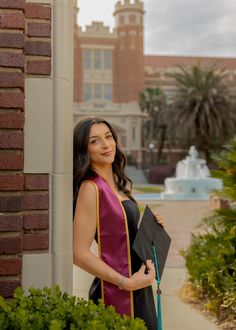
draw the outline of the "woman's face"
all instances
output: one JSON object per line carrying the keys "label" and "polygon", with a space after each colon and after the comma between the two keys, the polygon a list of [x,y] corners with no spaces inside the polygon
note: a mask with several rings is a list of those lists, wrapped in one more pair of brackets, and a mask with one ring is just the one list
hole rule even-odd
{"label": "woman's face", "polygon": [[90,131],[88,143],[88,153],[90,157],[90,161],[92,166],[97,165],[103,165],[112,164],[114,160],[116,152],[116,143],[111,132],[109,128],[106,124],[102,123],[98,123],[100,124],[93,124],[90,129]]}

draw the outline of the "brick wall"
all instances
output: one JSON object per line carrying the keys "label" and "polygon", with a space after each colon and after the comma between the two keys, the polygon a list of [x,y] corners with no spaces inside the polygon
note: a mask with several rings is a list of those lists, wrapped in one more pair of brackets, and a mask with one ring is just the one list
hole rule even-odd
{"label": "brick wall", "polygon": [[32,75],[50,75],[51,71],[51,9],[49,5],[38,4],[32,3],[27,3],[25,9],[25,16],[26,20],[25,29],[25,44],[26,66],[26,73]]}
{"label": "brick wall", "polygon": [[17,286],[21,285],[22,261],[22,255],[24,251],[41,250],[47,250],[49,245],[49,174],[29,174],[24,173],[24,83],[26,76],[43,76],[51,74],[51,9],[49,5],[31,3],[27,3],[23,0],[0,0],[0,295],[10,297]]}

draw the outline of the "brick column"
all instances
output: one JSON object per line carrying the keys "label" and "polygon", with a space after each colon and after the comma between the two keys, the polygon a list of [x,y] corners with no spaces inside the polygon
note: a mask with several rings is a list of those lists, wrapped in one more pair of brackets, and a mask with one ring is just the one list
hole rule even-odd
{"label": "brick column", "polygon": [[[72,169],[73,96],[72,54],[73,46],[73,0],[40,1],[0,0],[0,295],[11,297],[15,288],[21,285],[25,290],[31,286],[42,287],[57,283],[65,290],[71,293],[72,279]],[[54,10],[53,39],[52,43],[51,24],[52,10]],[[54,66],[54,75],[51,74],[51,62]],[[54,59],[51,58],[53,43],[54,49]]]}
{"label": "brick column", "polygon": [[26,1],[25,8],[25,149],[24,166],[23,223],[24,232],[23,241],[23,251],[24,249],[22,272],[22,285],[25,290],[31,286],[38,287],[51,286],[50,245],[50,197],[51,191],[50,186],[51,164],[51,133],[53,129],[51,104],[52,102],[52,96],[51,92],[52,87],[51,68],[51,48],[52,43],[51,32],[51,25],[52,9],[50,3],[30,2]]}
{"label": "brick column", "polygon": [[22,255],[23,249],[23,218],[22,214],[23,206],[23,182],[24,150],[24,65],[25,61],[24,48],[24,29],[25,25],[24,10],[25,0],[0,0],[0,251],[1,255],[0,260],[0,294],[6,297],[10,297],[15,288],[21,284]]}
{"label": "brick column", "polygon": [[[49,227],[49,173],[43,173],[35,171],[35,168],[31,167],[34,172],[32,173],[28,173],[28,169],[23,172],[25,172],[24,181],[24,194],[23,199],[24,221],[24,226],[23,249],[28,251],[37,250],[44,250],[48,251],[49,243],[49,235],[48,231]],[[43,78],[51,75],[51,8],[49,4],[33,3],[27,2],[25,6],[25,66],[26,74],[25,78],[31,78],[43,80]],[[33,132],[37,135],[37,139],[40,140],[42,132]],[[30,126],[32,124],[26,117],[26,125]],[[30,112],[35,112],[31,107]],[[26,157],[30,157],[26,154],[25,161],[27,161]],[[37,107],[33,103],[32,107]],[[45,97],[42,93],[41,98]],[[28,127],[29,130],[33,128],[32,127]]]}

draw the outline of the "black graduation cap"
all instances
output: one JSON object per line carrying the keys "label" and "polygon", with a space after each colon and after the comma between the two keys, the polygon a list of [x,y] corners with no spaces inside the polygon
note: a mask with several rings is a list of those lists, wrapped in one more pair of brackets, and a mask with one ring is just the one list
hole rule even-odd
{"label": "black graduation cap", "polygon": [[146,206],[141,221],[139,228],[132,247],[144,264],[148,258],[154,261],[156,271],[157,291],[157,316],[158,314],[157,330],[162,330],[162,321],[161,304],[161,300],[160,296],[161,292],[159,287],[170,245],[171,239],[161,224],[158,223],[155,216],[152,212],[148,206]]}
{"label": "black graduation cap", "polygon": [[135,240],[133,244],[133,248],[140,258],[145,264],[146,259],[151,259],[155,263],[155,258],[153,246],[155,246],[156,256],[158,266],[158,270],[160,279],[161,279],[169,249],[171,241],[171,239],[161,224],[158,223],[155,216],[152,212],[148,206],[146,206]]}

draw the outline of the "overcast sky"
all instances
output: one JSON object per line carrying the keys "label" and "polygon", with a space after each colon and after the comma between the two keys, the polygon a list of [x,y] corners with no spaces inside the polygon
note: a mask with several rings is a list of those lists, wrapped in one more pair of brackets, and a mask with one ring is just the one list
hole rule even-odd
{"label": "overcast sky", "polygon": [[[145,26],[144,31],[144,50],[146,55],[180,55],[228,57],[236,57],[236,0],[144,0],[145,17],[144,22]],[[78,17],[80,26],[84,27],[94,21],[102,21],[113,29],[114,25],[114,16],[113,18],[114,7],[117,0],[77,0],[80,8]]]}

